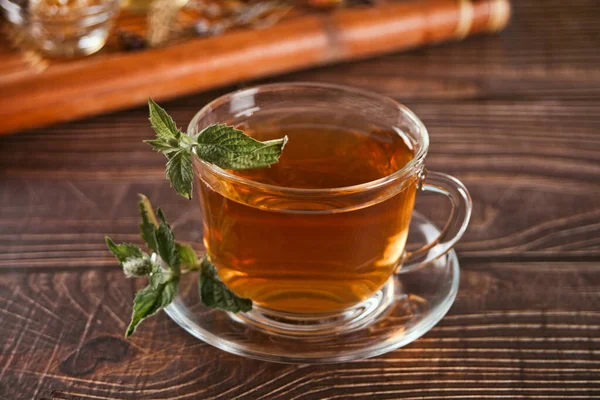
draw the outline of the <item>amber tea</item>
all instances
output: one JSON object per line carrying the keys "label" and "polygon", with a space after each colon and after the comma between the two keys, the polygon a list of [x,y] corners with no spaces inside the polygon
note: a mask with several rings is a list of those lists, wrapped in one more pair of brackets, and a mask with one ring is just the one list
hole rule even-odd
{"label": "amber tea", "polygon": [[[304,209],[314,208],[314,212],[295,213],[296,201],[286,202],[231,185],[222,186],[216,191],[203,181],[198,184],[204,215],[206,249],[226,285],[239,295],[252,299],[257,305],[279,311],[310,313],[322,313],[339,311],[369,298],[385,283],[397,266],[403,253],[416,191],[416,183],[414,178],[397,193],[374,203],[344,210],[344,205],[330,199],[327,204],[302,205]],[[359,132],[318,125],[285,123],[281,127],[264,122],[245,132],[262,141],[289,135],[289,141],[279,162],[270,168],[236,171],[236,175],[257,182],[285,188],[324,189],[347,187],[371,182],[389,175],[400,169],[413,158],[413,151],[403,137],[394,131]],[[260,205],[269,205],[268,211]]]}

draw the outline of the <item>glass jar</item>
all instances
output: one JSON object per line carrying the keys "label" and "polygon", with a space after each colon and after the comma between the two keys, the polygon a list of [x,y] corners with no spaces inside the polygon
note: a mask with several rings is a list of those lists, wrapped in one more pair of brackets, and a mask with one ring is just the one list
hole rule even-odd
{"label": "glass jar", "polygon": [[45,55],[52,57],[60,57],[83,56],[91,54],[99,50],[104,46],[119,11],[119,0],[0,0],[1,5],[8,20],[28,37],[33,45]]}

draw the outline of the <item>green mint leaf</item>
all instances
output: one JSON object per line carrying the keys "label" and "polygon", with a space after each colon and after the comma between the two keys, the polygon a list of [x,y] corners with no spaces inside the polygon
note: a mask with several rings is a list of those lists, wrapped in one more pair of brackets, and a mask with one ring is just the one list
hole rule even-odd
{"label": "green mint leaf", "polygon": [[127,329],[125,336],[128,337],[134,332],[136,328],[143,320],[157,312],[171,303],[177,294],[178,284],[178,279],[177,278],[161,283],[155,286],[150,285],[138,292],[135,297],[134,301],[132,317],[131,321]]}
{"label": "green mint leaf", "polygon": [[106,243],[109,249],[117,258],[122,265],[126,260],[130,258],[140,258],[144,257],[143,251],[137,246],[133,244],[127,243],[116,245],[109,237],[105,237]]}
{"label": "green mint leaf", "polygon": [[168,225],[168,224],[166,220],[165,216],[161,208],[160,207],[157,209],[157,213],[158,217],[160,220],[161,221]]}
{"label": "green mint leaf", "polygon": [[151,99],[148,100],[151,124],[156,133],[156,139],[144,141],[153,146],[154,150],[163,153],[167,158],[166,175],[175,191],[191,200],[194,175],[192,157],[193,149],[200,159],[226,169],[244,169],[266,167],[278,162],[280,156],[287,141],[287,137],[280,139],[261,142],[254,139],[247,135],[242,131],[224,124],[215,124],[206,128],[192,138],[179,130],[171,117]]}
{"label": "green mint leaf", "polygon": [[159,227],[156,231],[156,236],[158,251],[158,253],[164,262],[173,269],[176,275],[179,275],[180,261],[179,253],[175,241],[174,235],[169,226],[164,221],[160,223]]}
{"label": "green mint leaf", "polygon": [[153,271],[155,267],[155,263],[153,263],[149,257],[144,257],[140,258],[130,258],[123,262],[122,265],[124,274],[129,278],[134,277],[139,277],[149,275]]}
{"label": "green mint leaf", "polygon": [[189,271],[197,269],[200,263],[194,250],[191,246],[186,244],[176,243],[177,248],[180,258],[180,264],[184,266]]}
{"label": "green mint leaf", "polygon": [[205,255],[201,262],[201,270],[198,281],[200,298],[203,304],[208,307],[236,313],[241,311],[246,312],[252,310],[252,300],[239,297],[229,289],[225,285],[219,278],[215,268]]}
{"label": "green mint leaf", "polygon": [[155,232],[157,226],[158,228],[158,222],[154,213],[152,209],[152,205],[147,197],[141,194],[139,194],[140,200],[138,204],[141,218],[142,222],[139,226],[140,230],[140,234],[142,238],[145,242],[150,250],[157,253],[157,246]]}
{"label": "green mint leaf", "polygon": [[160,152],[166,155],[175,152],[179,151],[180,149],[178,141],[174,139],[170,141],[166,141],[162,139],[157,139],[155,140],[145,140],[144,142],[151,145],[155,151]]}
{"label": "green mint leaf", "polygon": [[148,101],[149,108],[150,120],[152,127],[156,133],[158,139],[162,139],[167,142],[170,139],[175,139],[178,141],[181,135],[181,131],[177,127],[172,118],[168,115],[164,109],[158,106],[150,97]]}
{"label": "green mint leaf", "polygon": [[192,162],[192,154],[189,148],[179,150],[178,152],[169,155],[170,157],[166,167],[166,175],[171,183],[171,186],[181,195],[191,200],[194,172]]}
{"label": "green mint leaf", "polygon": [[287,141],[287,136],[282,139],[261,142],[254,139],[247,135],[242,131],[230,126],[223,124],[215,124],[206,128],[199,133],[196,138],[197,143],[196,148],[198,157],[203,160],[211,163],[225,169],[244,169],[266,167],[278,162],[280,156]]}

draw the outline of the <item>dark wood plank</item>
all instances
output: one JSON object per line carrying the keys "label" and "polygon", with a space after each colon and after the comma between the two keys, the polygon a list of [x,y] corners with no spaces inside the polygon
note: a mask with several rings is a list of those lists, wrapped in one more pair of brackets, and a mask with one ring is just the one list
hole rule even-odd
{"label": "dark wood plank", "polygon": [[[427,125],[431,135],[431,151],[427,164],[429,169],[451,173],[464,181],[471,191],[475,204],[471,226],[458,248],[461,258],[560,259],[600,258],[600,179],[600,117],[597,112],[600,102],[578,101],[516,101],[494,100],[455,103],[451,106],[431,102],[410,104]],[[164,158],[154,153],[141,141],[152,136],[144,109],[51,128],[42,133],[33,133],[0,139],[0,236],[4,242],[0,249],[0,268],[53,266],[58,267],[80,266],[83,259],[87,266],[111,265],[112,261],[104,247],[103,238],[107,233],[119,240],[137,240],[136,193],[143,192],[165,209],[181,235],[201,249],[200,222],[196,202],[189,203],[177,196],[164,178]],[[178,121],[186,121],[213,94],[182,100],[169,107]],[[422,195],[416,207],[442,224],[446,211],[442,199]]]}
{"label": "dark wood plank", "polygon": [[361,399],[510,398],[580,399],[600,397],[600,270],[597,263],[491,263],[468,262],[462,264],[462,277],[459,295],[448,316],[426,335],[407,347],[377,358],[332,366],[280,365],[250,360],[227,354],[193,338],[162,314],[144,323],[130,341],[123,338],[135,286],[134,281],[125,279],[116,268],[81,271],[3,272],[0,286],[1,340],[0,367],[0,399],[324,399],[357,398]]}

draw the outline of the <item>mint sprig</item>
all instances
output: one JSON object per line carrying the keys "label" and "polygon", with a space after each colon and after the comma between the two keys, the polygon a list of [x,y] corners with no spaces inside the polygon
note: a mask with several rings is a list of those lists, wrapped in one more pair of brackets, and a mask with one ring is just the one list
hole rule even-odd
{"label": "mint sprig", "polygon": [[145,141],[153,146],[154,150],[167,156],[166,175],[171,184],[179,194],[191,200],[194,176],[192,161],[193,154],[202,160],[213,164],[221,168],[234,170],[267,167],[278,162],[288,137],[262,142],[252,138],[239,129],[223,124],[214,124],[207,127],[199,133],[192,137],[182,132],[167,113],[151,99],[149,99],[150,121],[152,126],[156,133],[156,139]]}
{"label": "mint sprig", "polygon": [[[132,318],[125,335],[130,336],[141,322],[159,311],[171,303],[177,294],[179,281],[182,274],[199,271],[199,292],[202,301],[206,306],[236,313],[240,311],[250,311],[253,303],[248,299],[239,297],[225,286],[216,273],[216,269],[205,255],[200,262],[195,252],[191,246],[176,241],[173,233],[162,211],[158,208],[155,216],[150,202],[146,196],[140,194],[139,208],[142,221],[139,233],[154,256],[149,255],[136,245],[127,243],[117,245],[110,238],[106,237],[106,242],[110,251],[117,257],[127,277],[148,277],[149,285],[137,293],[134,300]],[[159,255],[166,266],[164,270],[160,265],[155,254]]]}

